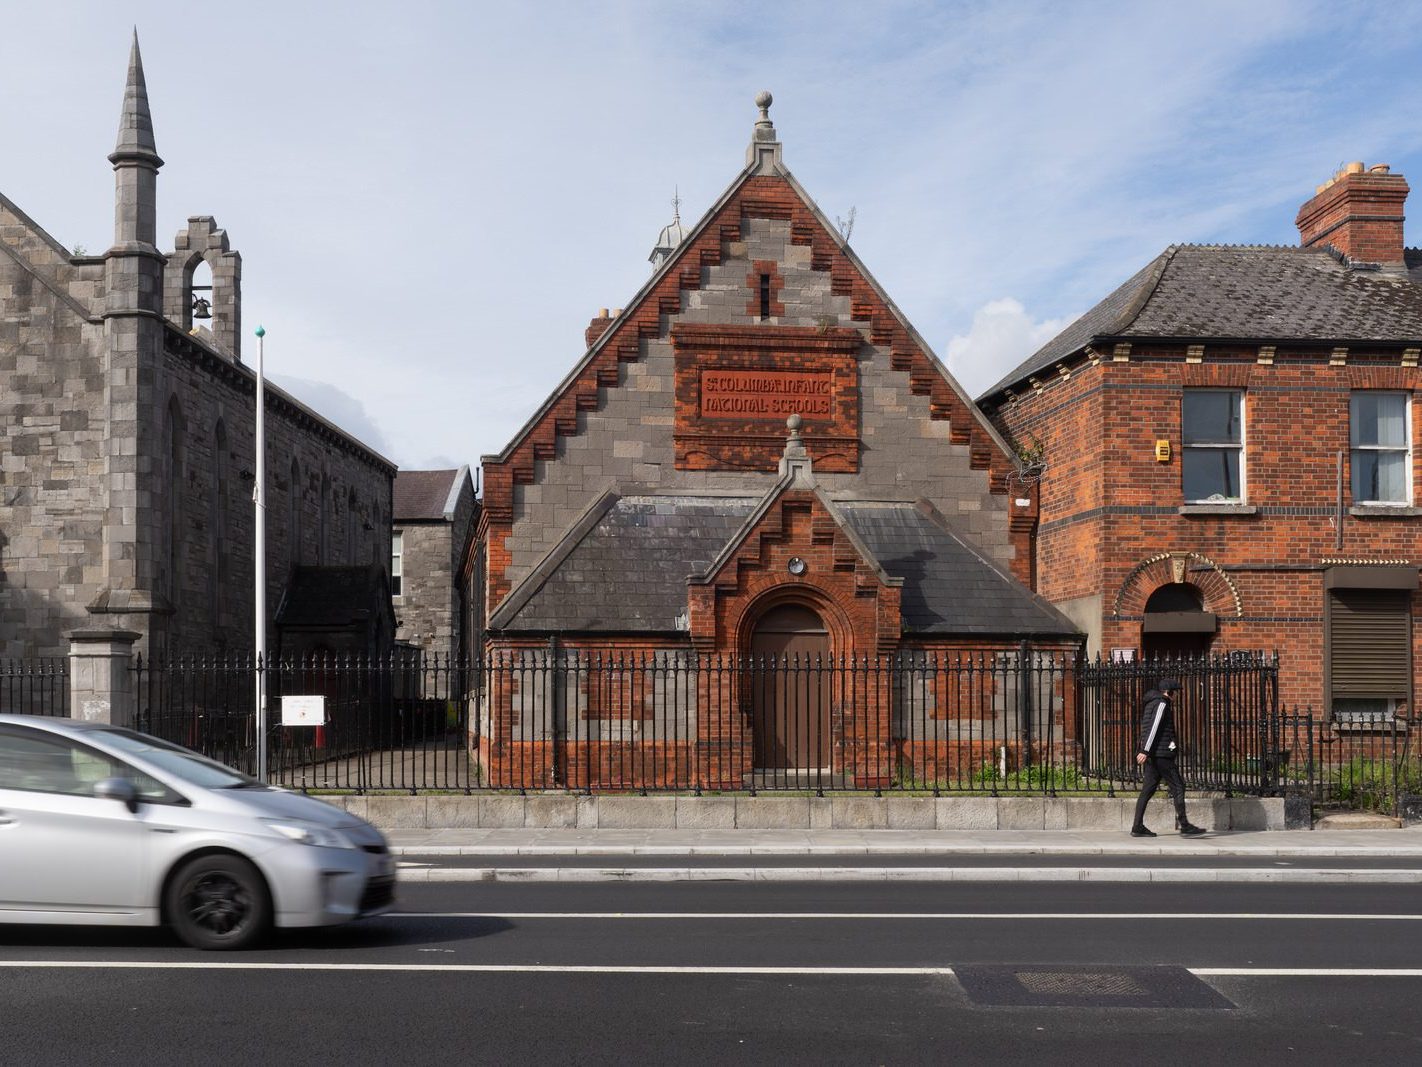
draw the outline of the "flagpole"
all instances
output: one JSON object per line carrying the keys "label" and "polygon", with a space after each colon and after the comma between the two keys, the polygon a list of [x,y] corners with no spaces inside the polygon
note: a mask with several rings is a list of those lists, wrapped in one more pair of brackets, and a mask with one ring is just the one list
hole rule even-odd
{"label": "flagpole", "polygon": [[265,783],[267,779],[267,733],[265,692],[266,656],[266,614],[265,439],[264,417],[265,401],[264,372],[264,328],[259,325],[255,332],[257,339],[255,441],[255,483],[253,491],[255,530],[254,546],[255,690],[257,750],[257,779]]}

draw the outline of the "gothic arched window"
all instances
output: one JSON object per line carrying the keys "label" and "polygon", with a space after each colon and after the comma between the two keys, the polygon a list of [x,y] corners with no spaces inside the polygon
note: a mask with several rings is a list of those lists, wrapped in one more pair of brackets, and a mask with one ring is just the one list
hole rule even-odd
{"label": "gothic arched window", "polygon": [[166,512],[163,532],[162,571],[160,586],[167,595],[173,607],[177,609],[181,584],[181,566],[183,555],[183,503],[182,499],[184,456],[184,419],[177,398],[172,397],[167,407],[164,426],[164,482],[162,495]]}
{"label": "gothic arched window", "polygon": [[288,501],[288,542],[289,564],[293,566],[300,565],[302,558],[301,533],[301,475],[299,463],[294,457],[291,462]]}
{"label": "gothic arched window", "polygon": [[227,544],[228,472],[228,444],[225,424],[220,418],[214,427],[212,461],[212,480],[210,496],[209,537],[209,602],[214,636],[218,635],[222,626],[224,599],[230,572],[228,562],[229,552]]}

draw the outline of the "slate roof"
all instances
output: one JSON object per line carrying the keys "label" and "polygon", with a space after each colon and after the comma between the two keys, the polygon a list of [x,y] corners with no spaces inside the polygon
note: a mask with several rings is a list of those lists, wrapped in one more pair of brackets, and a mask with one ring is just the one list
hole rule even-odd
{"label": "slate roof", "polygon": [[490,627],[503,626],[510,631],[663,632],[686,628],[676,620],[687,612],[687,577],[707,567],[759,502],[759,498],[632,496],[611,499],[610,506],[510,621],[505,624],[497,611]]}
{"label": "slate roof", "polygon": [[[705,571],[762,500],[758,498],[646,496],[609,497],[606,509],[562,559],[550,558],[550,574],[521,606],[513,600],[496,612],[490,627],[508,632],[674,632],[686,628],[678,620],[687,610],[687,577]],[[837,504],[835,508],[889,576],[904,578],[901,601],[905,632],[948,635],[1077,635],[1075,624],[967,546],[933,513],[909,503]]]}
{"label": "slate roof", "polygon": [[904,633],[974,636],[1013,634],[1067,636],[1079,634],[1079,628],[1058,610],[977,553],[950,531],[942,519],[925,507],[908,504],[847,504],[839,504],[837,508],[889,575],[903,579],[900,602]]}
{"label": "slate roof", "polygon": [[1406,271],[1388,272],[1367,264],[1349,264],[1328,249],[1285,246],[1208,246],[1184,245],[1169,248],[987,391],[979,399],[984,399],[1066,360],[1095,339],[1171,339],[1335,343],[1363,342],[1422,343],[1422,250],[1406,250]]}
{"label": "slate roof", "polygon": [[397,522],[443,520],[445,516],[446,506],[457,479],[465,468],[454,470],[400,470],[395,477],[393,492],[393,520]]}
{"label": "slate roof", "polygon": [[365,624],[377,612],[393,612],[382,565],[374,564],[357,566],[302,566],[295,569],[276,615],[276,624],[280,627],[302,627],[338,629],[357,623]]}

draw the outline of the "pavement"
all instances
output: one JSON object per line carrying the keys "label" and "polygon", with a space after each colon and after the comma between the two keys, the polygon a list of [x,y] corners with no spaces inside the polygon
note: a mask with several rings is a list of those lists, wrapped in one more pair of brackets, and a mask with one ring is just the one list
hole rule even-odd
{"label": "pavement", "polygon": [[850,880],[1009,881],[1204,881],[1422,883],[1422,826],[1386,830],[1222,831],[1188,839],[1168,831],[1155,838],[1134,838],[1120,831],[715,830],[393,829],[386,831],[404,881],[655,881],[710,880],[839,881]]}

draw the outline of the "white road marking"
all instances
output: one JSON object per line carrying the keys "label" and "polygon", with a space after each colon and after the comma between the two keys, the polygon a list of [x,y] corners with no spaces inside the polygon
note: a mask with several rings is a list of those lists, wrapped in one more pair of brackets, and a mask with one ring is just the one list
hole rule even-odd
{"label": "white road marking", "polygon": [[798,966],[686,966],[503,964],[433,964],[229,962],[189,961],[0,961],[0,969],[176,969],[181,970],[328,971],[460,972],[527,973],[657,974],[793,975],[879,976],[952,975],[951,967],[820,967]]}
{"label": "white road marking", "polygon": [[[163,961],[38,961],[0,961],[0,969],[190,970],[372,972],[515,973],[602,974],[848,976],[953,976],[953,967],[688,966],[500,964],[297,963],[287,962]],[[1198,977],[1237,977],[1422,978],[1422,969],[1330,968],[1280,968],[1188,967],[1184,969]],[[1111,969],[1115,964],[1101,964],[1099,969]]]}
{"label": "white road marking", "polygon": [[1186,970],[1198,977],[1329,977],[1352,978],[1388,977],[1422,977],[1422,969],[1315,968],[1265,968],[1193,967]]}
{"label": "white road marking", "polygon": [[719,920],[912,920],[916,921],[1043,920],[1179,920],[1422,921],[1422,914],[1256,913],[1085,913],[1063,912],[1002,913],[980,912],[925,913],[874,912],[861,913],[841,912],[756,913],[740,912],[597,912],[578,913],[557,912],[394,912],[387,915],[391,918],[445,918],[534,920],[538,919],[611,920],[627,919],[670,920],[712,919]]}

